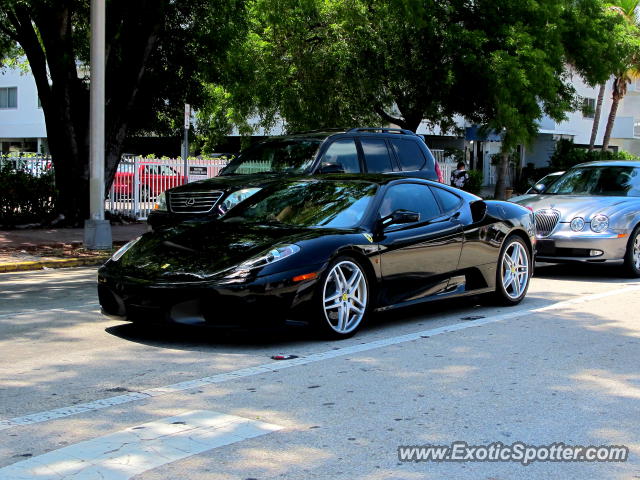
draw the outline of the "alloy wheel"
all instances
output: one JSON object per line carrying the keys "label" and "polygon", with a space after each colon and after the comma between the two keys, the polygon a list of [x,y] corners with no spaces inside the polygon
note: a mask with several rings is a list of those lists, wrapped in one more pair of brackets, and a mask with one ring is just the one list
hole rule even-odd
{"label": "alloy wheel", "polygon": [[519,241],[512,241],[504,251],[501,268],[502,270],[502,285],[507,296],[514,300],[521,297],[526,288],[529,277],[529,260],[526,248]]}
{"label": "alloy wheel", "polygon": [[353,262],[346,260],[335,264],[326,278],[323,290],[323,305],[325,319],[330,327],[338,334],[348,334],[354,331],[360,324],[366,312],[368,294],[365,274],[358,265]]}

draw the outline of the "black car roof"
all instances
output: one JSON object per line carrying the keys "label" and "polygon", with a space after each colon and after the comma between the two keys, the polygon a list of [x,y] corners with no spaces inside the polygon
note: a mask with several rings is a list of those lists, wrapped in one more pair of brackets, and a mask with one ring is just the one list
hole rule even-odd
{"label": "black car roof", "polygon": [[418,135],[411,131],[405,129],[382,127],[357,127],[353,128],[331,128],[298,132],[294,132],[290,134],[265,137],[262,141],[273,141],[291,139],[310,139],[323,140],[333,135],[348,134],[355,134],[367,136],[367,135],[378,136],[382,135],[387,136],[404,136],[420,138]]}

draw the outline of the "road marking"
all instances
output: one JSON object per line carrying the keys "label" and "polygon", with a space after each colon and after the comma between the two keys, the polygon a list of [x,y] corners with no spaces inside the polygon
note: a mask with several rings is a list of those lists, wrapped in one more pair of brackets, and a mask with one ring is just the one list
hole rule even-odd
{"label": "road marking", "polygon": [[6,313],[0,314],[0,318],[13,317],[31,314],[35,313],[58,312],[68,312],[71,310],[76,310],[88,308],[93,309],[97,309],[100,305],[96,302],[91,303],[69,306],[46,309],[38,309],[24,310],[17,312]]}
{"label": "road marking", "polygon": [[0,477],[4,480],[70,480],[93,479],[126,480],[145,471],[212,449],[281,430],[283,427],[246,418],[209,411],[193,411],[187,413],[128,428],[124,430],[55,450],[8,466],[0,469]]}
{"label": "road marking", "polygon": [[272,362],[254,367],[250,367],[206,377],[148,389],[47,411],[35,413],[0,421],[0,431],[22,425],[30,425],[132,402],[226,382],[241,378],[279,371],[289,368],[331,359],[413,341],[442,334],[449,333],[502,321],[515,317],[561,309],[570,306],[617,295],[639,291],[640,284],[605,292],[558,302],[542,307],[519,310],[471,321],[466,321],[436,328],[345,347],[284,361]]}

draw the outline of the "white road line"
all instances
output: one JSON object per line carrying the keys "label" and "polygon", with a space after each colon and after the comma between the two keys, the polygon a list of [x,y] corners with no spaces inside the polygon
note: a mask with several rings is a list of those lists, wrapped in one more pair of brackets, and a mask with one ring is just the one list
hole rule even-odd
{"label": "white road line", "polygon": [[8,466],[0,469],[0,478],[4,480],[82,480],[96,479],[125,480],[146,471],[205,451],[277,431],[284,427],[249,419],[210,411],[194,411],[144,424],[49,452]]}
{"label": "white road line", "polygon": [[489,324],[529,314],[557,310],[574,305],[617,295],[639,291],[640,284],[559,302],[542,307],[520,310],[471,321],[467,321],[412,333],[349,346],[285,361],[273,362],[253,367],[245,368],[211,376],[148,389],[47,411],[35,413],[0,421],[0,431],[20,425],[30,425],[127,403],[234,380],[239,378],[253,376],[326,360],[389,346],[418,340],[424,338]]}

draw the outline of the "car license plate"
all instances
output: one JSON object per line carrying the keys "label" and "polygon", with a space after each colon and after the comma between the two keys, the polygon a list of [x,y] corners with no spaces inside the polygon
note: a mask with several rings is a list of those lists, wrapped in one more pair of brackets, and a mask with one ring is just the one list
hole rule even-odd
{"label": "car license plate", "polygon": [[556,249],[554,240],[538,240],[536,244],[536,248],[537,254],[543,256],[550,255],[554,255]]}

